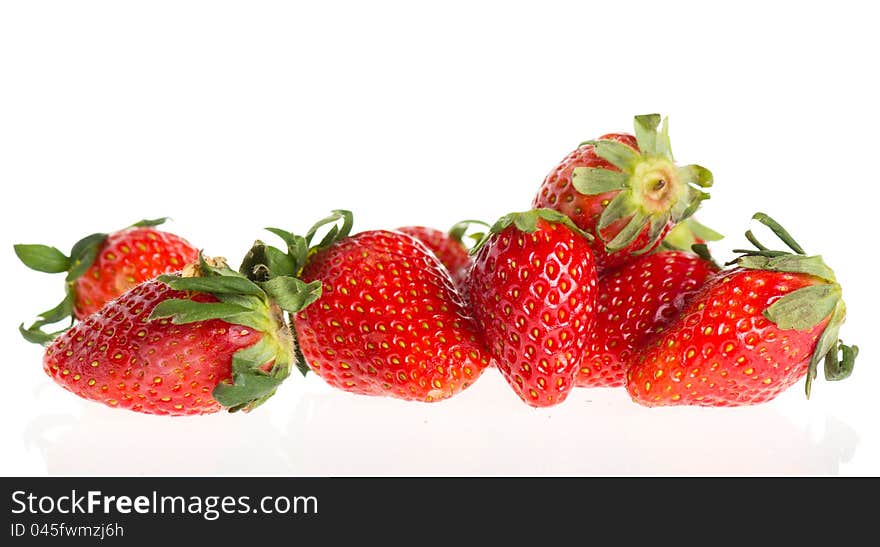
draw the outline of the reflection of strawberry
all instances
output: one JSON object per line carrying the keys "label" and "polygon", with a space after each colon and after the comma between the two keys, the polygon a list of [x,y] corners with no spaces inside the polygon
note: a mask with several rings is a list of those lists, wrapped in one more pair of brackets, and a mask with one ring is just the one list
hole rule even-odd
{"label": "reflection of strawberry", "polygon": [[837,380],[849,376],[858,350],[838,342],[838,332],[845,318],[845,307],[834,274],[818,256],[805,256],[799,245],[776,222],[759,212],[754,217],[769,226],[796,254],[766,250],[749,231],[746,236],[758,247],[758,251],[746,251],[736,262],[739,267],[714,275],[692,299],[679,318],[674,322],[634,360],[627,373],[627,389],[635,401],[648,406],[669,405],[737,406],[768,401],[806,375],[807,396],[819,362],[824,358],[826,379]]}
{"label": "reflection of strawberry", "polygon": [[[353,218],[349,211],[335,211],[333,215],[321,221],[303,237],[272,229],[288,243],[288,254],[257,244],[242,269],[259,275],[261,271],[274,280],[295,277],[323,287],[323,293],[316,303],[301,312],[291,315],[301,354],[313,371],[334,387],[357,394],[386,396],[426,402],[438,401],[453,396],[473,383],[489,364],[489,358],[448,272],[433,253],[412,237],[396,231],[376,230],[349,236]],[[312,239],[320,226],[342,220],[342,227],[334,226],[320,242],[312,246]]]}
{"label": "reflection of strawberry", "polygon": [[162,223],[165,219],[142,221],[128,228],[109,234],[93,234],[75,243],[68,257],[56,248],[43,245],[15,245],[15,251],[24,264],[35,270],[50,273],[66,273],[66,298],[55,308],[41,314],[41,320],[27,329],[21,329],[23,335],[30,341],[41,343],[49,342],[58,333],[48,334],[42,331],[42,327],[72,317],[81,320],[102,308],[106,303],[139,284],[162,274],[180,270],[186,264],[196,259],[198,251],[185,240],[174,234],[157,230],[152,227]]}
{"label": "reflection of strawberry", "polygon": [[564,401],[572,387],[585,340],[595,323],[597,282],[594,262],[587,238],[563,215],[555,211],[544,209],[507,215],[498,221],[479,247],[465,284],[466,297],[482,331],[485,342],[503,375],[520,398],[528,404],[537,407],[554,405]]}
{"label": "reflection of strawberry", "polygon": [[717,270],[713,263],[690,253],[675,251],[663,251],[637,258],[599,280],[597,321],[595,329],[590,333],[576,379],[576,385],[583,387],[624,385],[627,361],[649,340],[676,319],[694,291],[702,286],[707,278]]}
{"label": "reflection of strawberry", "polygon": [[711,186],[712,176],[708,169],[695,165],[679,167],[674,164],[665,121],[659,133],[660,115],[635,116],[635,136],[624,134],[611,134],[583,143],[563,160],[545,179],[533,202],[533,207],[545,207],[555,209],[569,216],[579,228],[597,236],[592,245],[600,275],[625,263],[634,254],[648,251],[657,246],[671,226],[693,214],[707,194],[699,189]]}
{"label": "reflection of strawberry", "polygon": [[250,410],[270,397],[282,380],[288,376],[293,360],[292,342],[281,312],[283,305],[289,311],[296,311],[313,299],[314,285],[269,283],[259,286],[216,262],[204,261],[187,267],[183,275],[165,275],[138,285],[56,338],[44,355],[44,369],[57,383],[81,397],[108,405],[144,413],[176,416],[211,413],[225,407],[231,410]]}

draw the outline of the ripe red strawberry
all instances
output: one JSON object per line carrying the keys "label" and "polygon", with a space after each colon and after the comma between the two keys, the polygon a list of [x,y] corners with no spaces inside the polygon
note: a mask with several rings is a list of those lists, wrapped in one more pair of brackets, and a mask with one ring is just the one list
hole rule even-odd
{"label": "ripe red strawberry", "polygon": [[576,379],[576,385],[580,387],[611,387],[625,385],[626,364],[640,348],[677,318],[692,296],[718,268],[710,261],[693,254],[679,251],[663,251],[640,257],[599,279],[596,327],[589,335]]}
{"label": "ripe red strawberry", "polygon": [[[747,238],[756,245],[758,251],[737,251],[746,253],[735,261],[738,267],[717,274],[695,295],[680,317],[631,364],[627,374],[627,388],[634,401],[648,406],[671,405],[735,406],[760,403],[770,400],[805,376],[807,396],[820,359],[825,359],[825,377],[836,381],[850,375],[858,348],[845,346],[838,339],[838,332],[845,318],[845,306],[833,272],[818,256],[805,256],[800,246],[774,220],[759,212],[754,217],[771,228],[796,254],[768,250],[747,231]],[[837,360],[840,351],[844,360]]]}
{"label": "ripe red strawberry", "polygon": [[230,410],[250,410],[268,399],[289,372],[294,359],[292,340],[280,309],[297,310],[289,305],[293,299],[306,306],[315,288],[300,284],[294,287],[276,283],[255,284],[220,264],[203,261],[185,268],[184,274],[165,275],[138,285],[56,338],[47,349],[44,358],[44,370],[59,384],[81,397],[111,406],[149,414],[179,416],[212,413],[224,407]]}
{"label": "ripe red strawberry", "polygon": [[479,247],[465,285],[466,296],[489,349],[504,377],[523,401],[532,406],[551,406],[564,401],[572,387],[585,342],[595,323],[597,277],[592,253],[586,236],[575,227],[567,217],[555,211],[544,209],[506,215],[499,220]]}
{"label": "ripe red strawberry", "polygon": [[157,230],[152,227],[164,223],[164,219],[144,220],[125,229],[109,234],[93,234],[75,243],[68,257],[56,248],[43,245],[15,244],[15,251],[23,263],[34,270],[50,273],[66,273],[66,297],[58,306],[40,315],[40,320],[27,329],[22,325],[20,331],[25,338],[35,343],[46,343],[60,332],[47,333],[42,330],[44,326],[71,318],[81,320],[99,310],[108,302],[141,283],[162,274],[177,271],[197,258],[199,252],[182,238],[174,234]]}
{"label": "ripe red strawberry", "polygon": [[457,285],[462,279],[470,260],[467,247],[462,242],[460,238],[456,239],[451,234],[437,229],[421,226],[409,226],[400,228],[396,230],[414,238],[423,243],[440,261],[450,273]]}
{"label": "ripe red strawberry", "polygon": [[425,244],[437,257],[450,273],[457,286],[463,281],[471,261],[468,248],[462,240],[468,226],[475,223],[489,226],[479,221],[463,221],[458,223],[447,233],[437,229],[421,226],[409,226],[398,228],[397,230],[413,237]]}
{"label": "ripe red strawberry", "polygon": [[614,269],[631,259],[632,255],[647,252],[656,247],[670,228],[678,222],[691,216],[708,194],[698,189],[712,186],[712,174],[698,165],[676,166],[672,156],[665,119],[659,133],[660,115],[635,116],[635,136],[627,134],[609,134],[583,143],[548,174],[533,201],[533,207],[553,208],[569,216],[579,228],[595,236],[592,246],[599,273]]}
{"label": "ripe red strawberry", "polygon": [[[288,263],[276,251],[256,250],[243,267],[247,272],[264,268],[272,276],[298,275],[303,281],[323,285],[323,294],[314,305],[291,317],[301,354],[313,371],[334,387],[354,393],[428,402],[438,401],[453,396],[473,383],[489,364],[489,359],[448,272],[433,253],[412,237],[396,231],[374,230],[349,236],[352,220],[349,211],[335,211],[333,216],[320,222],[303,238],[278,230],[272,230],[288,242]],[[321,224],[343,220],[342,228],[334,227],[320,243],[308,250],[316,230]]]}

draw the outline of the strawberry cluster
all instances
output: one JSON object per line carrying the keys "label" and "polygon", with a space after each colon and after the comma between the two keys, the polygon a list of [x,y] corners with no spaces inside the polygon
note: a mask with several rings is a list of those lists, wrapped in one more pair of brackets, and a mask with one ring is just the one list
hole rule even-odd
{"label": "strawberry cluster", "polygon": [[[769,401],[804,377],[808,397],[820,362],[829,381],[849,377],[859,348],[843,344],[837,336],[846,316],[839,283],[820,256],[808,256],[794,238],[769,216],[759,212],[752,217],[774,232],[788,250],[771,250],[746,231],[752,250],[735,250],[739,255],[722,267],[709,256],[707,243],[722,237],[693,218],[713,181],[712,172],[698,165],[678,166],[672,157],[666,122],[657,115],[636,116],[634,134],[610,134],[582,143],[550,172],[541,185],[530,210],[506,215],[491,224],[465,220],[447,232],[420,226],[352,233],[352,213],[338,209],[302,235],[270,228],[285,243],[279,248],[257,241],[235,271],[222,260],[205,257],[181,237],[155,229],[162,220],[142,222],[112,234],[93,234],[76,243],[68,255],[45,245],[15,245],[16,254],[33,270],[66,274],[65,299],[20,333],[30,341],[45,344],[44,369],[58,384],[83,398],[148,414],[185,415],[252,409],[266,401],[294,369],[317,374],[332,386],[353,393],[427,402],[448,399],[472,384],[494,366],[524,402],[535,407],[558,405],[577,387],[624,387],[635,402],[645,405],[739,406]],[[475,224],[484,227],[468,249],[464,234]],[[70,318],[69,328],[47,333],[45,327]]]}

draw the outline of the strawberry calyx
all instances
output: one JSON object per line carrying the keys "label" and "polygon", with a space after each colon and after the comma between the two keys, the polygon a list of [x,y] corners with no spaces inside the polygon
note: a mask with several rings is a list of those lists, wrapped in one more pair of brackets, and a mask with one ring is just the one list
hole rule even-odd
{"label": "strawberry calyx", "polygon": [[718,232],[698,222],[694,217],[690,217],[676,224],[667,234],[657,249],[664,250],[671,250],[688,251],[692,250],[693,245],[703,244],[709,242],[719,241],[725,237]]}
{"label": "strawberry calyx", "polygon": [[[331,214],[315,223],[308,231],[304,237],[278,228],[267,227],[266,230],[281,238],[287,246],[286,252],[257,240],[242,262],[239,272],[250,279],[267,279],[281,277],[299,277],[309,257],[323,249],[345,238],[350,234],[353,224],[353,215],[350,210],[333,210]],[[318,243],[312,244],[319,230],[328,225],[328,231]]]}
{"label": "strawberry calyx", "polygon": [[539,208],[525,211],[509,213],[501,217],[492,225],[487,233],[483,235],[482,239],[469,250],[470,254],[476,254],[491,236],[499,233],[512,225],[522,232],[527,233],[532,233],[536,230],[539,219],[558,224],[562,224],[591,242],[594,238],[592,235],[577,227],[568,216],[558,211],[547,208]]}
{"label": "strawberry calyx", "polygon": [[764,213],[758,212],[752,218],[767,226],[792,252],[772,250],[763,245],[749,229],[744,236],[754,245],[755,249],[734,249],[742,255],[729,263],[748,269],[803,274],[814,277],[818,283],[801,288],[786,295],[777,300],[763,311],[762,315],[782,329],[806,330],[828,320],[810,359],[805,387],[806,397],[810,397],[812,382],[817,376],[819,360],[825,360],[824,372],[826,380],[835,381],[844,379],[851,375],[858,352],[858,346],[846,346],[839,338],[839,331],[846,318],[846,307],[842,297],[842,289],[835,277],[833,270],[825,264],[821,256],[807,256],[805,251],[781,225]]}
{"label": "strawberry calyx", "polygon": [[[19,326],[20,333],[29,342],[46,345],[74,324],[74,306],[76,299],[74,283],[92,266],[109,234],[105,233],[93,233],[77,241],[67,255],[55,247],[39,244],[14,244],[14,251],[23,264],[33,270],[46,273],[66,273],[65,282],[65,297],[60,303],[51,309],[38,314],[38,320],[25,329],[24,323]],[[167,217],[155,219],[145,219],[133,224],[127,228],[156,226],[165,222]],[[70,319],[70,323],[62,329],[52,332],[47,332],[44,327]]]}
{"label": "strawberry calyx", "polygon": [[[330,215],[318,221],[302,236],[277,228],[265,229],[281,238],[286,244],[286,251],[270,246],[259,240],[255,242],[241,263],[239,270],[239,275],[263,288],[275,299],[283,299],[285,304],[280,307],[291,316],[319,298],[322,292],[322,283],[318,281],[304,283],[300,278],[302,271],[310,257],[321,250],[349,236],[353,225],[353,215],[351,211],[339,209],[332,211]],[[293,362],[302,375],[306,375],[310,370],[302,353],[294,330],[288,327],[294,354]],[[318,242],[314,243],[319,230],[329,226],[327,232]]]}
{"label": "strawberry calyx", "polygon": [[217,302],[198,302],[189,298],[169,299],[157,305],[150,316],[150,320],[169,318],[176,325],[216,319],[254,329],[263,335],[258,342],[236,352],[232,359],[232,382],[221,382],[214,389],[211,396],[229,411],[250,411],[264,402],[274,394],[277,388],[290,374],[295,358],[291,332],[283,316],[283,312],[294,313],[303,309],[316,299],[312,285],[288,278],[254,282],[228,267],[224,260],[208,259],[200,253],[199,262],[186,268],[181,273],[161,275],[157,279],[173,289],[194,294],[200,293],[213,295]]}
{"label": "strawberry calyx", "polygon": [[471,219],[460,221],[453,225],[448,232],[449,237],[455,241],[461,243],[467,247],[468,245],[463,242],[465,237],[471,240],[471,246],[475,245],[485,237],[485,231],[479,231],[468,234],[467,232],[474,226],[480,226],[484,228],[490,228],[489,224],[481,220],[476,220]]}
{"label": "strawberry calyx", "polygon": [[[592,146],[598,156],[610,163],[615,169],[588,167],[575,167],[572,176],[572,184],[577,191],[586,195],[596,195],[617,192],[604,209],[597,224],[596,233],[609,251],[619,251],[632,243],[648,227],[648,243],[635,254],[649,251],[662,235],[667,225],[677,223],[691,216],[697,209],[702,201],[709,198],[709,194],[700,189],[712,187],[713,177],[709,170],[698,165],[676,166],[669,139],[667,118],[661,120],[660,114],[636,115],[634,123],[638,151],[618,141],[601,139],[582,142],[580,146]],[[616,234],[608,233],[609,226],[625,219],[629,219]]]}
{"label": "strawberry calyx", "polygon": [[675,225],[654,252],[677,251],[691,252],[710,263],[718,270],[722,269],[720,264],[715,260],[708,247],[707,243],[723,239],[723,235],[700,223],[693,216]]}

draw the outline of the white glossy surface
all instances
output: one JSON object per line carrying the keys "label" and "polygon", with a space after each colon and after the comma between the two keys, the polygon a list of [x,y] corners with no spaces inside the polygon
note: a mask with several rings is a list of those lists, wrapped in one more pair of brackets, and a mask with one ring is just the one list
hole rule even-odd
{"label": "white glossy surface", "polygon": [[12,444],[15,449],[23,443],[33,473],[119,475],[287,474],[296,475],[429,475],[686,474],[834,474],[859,469],[851,466],[860,444],[859,432],[840,418],[796,403],[806,415],[792,417],[780,404],[742,409],[643,409],[632,404],[621,390],[580,390],[564,405],[548,411],[525,408],[512,394],[493,369],[472,389],[443,404],[419,405],[392,400],[350,396],[323,386],[317,378],[285,390],[258,414],[175,419],[134,415],[72,400],[58,406],[59,394],[52,384],[40,389],[36,399],[56,406],[56,411],[34,413]]}
{"label": "white glossy surface", "polygon": [[[139,5],[110,2],[3,3],[0,9],[0,165],[0,268],[5,283],[0,314],[4,411],[0,417],[0,474],[307,475],[880,474],[876,348],[876,257],[859,249],[876,230],[878,90],[874,54],[880,46],[868,3],[840,1],[830,11],[825,5],[742,2],[727,12],[706,3],[546,2],[533,6],[449,1],[430,9],[405,2],[239,3],[174,1]],[[526,208],[545,173],[581,140],[630,128],[632,115],[652,111],[670,114],[673,145],[681,162],[698,161],[715,171],[716,185],[699,218],[730,236],[716,248],[722,256],[739,245],[750,214],[760,207],[783,222],[808,250],[823,254],[843,283],[850,316],[842,336],[862,349],[854,378],[836,385],[819,380],[808,403],[799,384],[771,404],[745,409],[645,409],[632,404],[621,390],[577,390],[564,405],[546,411],[527,408],[514,397],[494,370],[450,402],[428,405],[354,396],[327,388],[318,378],[290,380],[273,400],[252,414],[166,419],[131,414],[80,401],[53,384],[41,371],[41,351],[18,338],[16,325],[61,299],[61,279],[25,270],[10,251],[14,242],[50,242],[65,250],[82,235],[123,226],[143,217],[172,216],[169,226],[212,254],[237,260],[267,225],[303,230],[332,207],[354,208],[359,230],[417,223],[445,227],[462,218],[487,218]]]}

